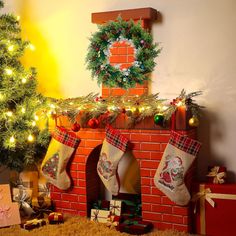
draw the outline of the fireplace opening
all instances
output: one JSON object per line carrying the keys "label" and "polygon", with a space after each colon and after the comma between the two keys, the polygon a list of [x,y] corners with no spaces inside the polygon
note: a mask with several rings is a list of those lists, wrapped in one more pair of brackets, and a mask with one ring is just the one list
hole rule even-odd
{"label": "fireplace opening", "polygon": [[127,151],[122,157],[118,165],[118,169],[117,170],[119,178],[120,188],[119,194],[117,196],[113,196],[105,187],[98,174],[97,173],[97,165],[99,158],[102,145],[103,144],[99,144],[101,145],[96,146],[89,155],[87,160],[86,167],[86,171],[87,205],[87,216],[90,217],[91,211],[95,202],[99,200],[113,200],[111,199],[127,200],[132,202],[141,204],[141,187],[140,168],[138,162],[131,151]]}

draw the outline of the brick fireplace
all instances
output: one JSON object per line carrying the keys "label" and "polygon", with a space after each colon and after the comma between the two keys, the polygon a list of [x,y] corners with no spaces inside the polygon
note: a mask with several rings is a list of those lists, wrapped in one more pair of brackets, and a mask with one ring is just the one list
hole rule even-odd
{"label": "brick fireplace", "polygon": [[[168,125],[164,128],[154,124],[153,118],[148,118],[141,122],[131,129],[126,128],[126,120],[127,118],[125,114],[120,114],[118,118],[112,126],[120,130],[121,133],[127,137],[132,145],[131,151],[138,163],[140,170],[140,177],[142,209],[142,216],[143,220],[151,221],[155,227],[161,230],[166,229],[174,229],[182,231],[190,231],[190,220],[189,207],[181,207],[176,205],[166,197],[163,193],[158,190],[154,184],[154,175],[159,164],[164,150],[169,140],[172,125]],[[86,128],[82,128],[77,134],[81,141],[69,165],[68,173],[70,174],[72,182],[72,187],[66,191],[62,191],[51,185],[51,197],[55,205],[57,211],[67,213],[76,214],[82,216],[89,216],[92,202],[101,198],[100,191],[100,180],[96,170],[98,160],[102,143],[105,136],[104,126],[96,129]],[[186,125],[187,115],[180,108],[176,113],[174,125],[179,132],[193,138],[196,138],[196,129],[191,129]],[[103,23],[103,19],[111,19],[122,13],[124,19],[127,14],[126,10],[117,12],[107,13],[102,17],[99,13],[92,15],[93,22]],[[153,9],[149,8],[145,8],[142,12],[148,16],[144,17],[143,26],[147,25],[150,26],[150,19],[156,19],[157,12]],[[102,87],[102,96],[106,97],[110,95],[121,95],[128,92],[121,89],[110,89]],[[129,95],[140,95],[148,91],[148,83],[144,84],[128,91]],[[71,125],[66,117],[60,117],[58,123],[63,126],[70,129]],[[140,8],[136,12],[140,18]],[[133,15],[136,10],[132,10]]]}

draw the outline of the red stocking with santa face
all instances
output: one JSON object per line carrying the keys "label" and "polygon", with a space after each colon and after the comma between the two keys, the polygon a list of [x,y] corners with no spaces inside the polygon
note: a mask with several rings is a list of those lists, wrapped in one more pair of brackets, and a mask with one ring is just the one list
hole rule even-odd
{"label": "red stocking with santa face", "polygon": [[154,183],[162,192],[166,194],[168,198],[174,202],[179,205],[187,205],[190,199],[190,195],[186,186],[184,180],[186,173],[193,162],[201,146],[201,144],[197,141],[173,131],[172,131],[170,139],[163,154],[162,159],[155,174],[154,179]]}

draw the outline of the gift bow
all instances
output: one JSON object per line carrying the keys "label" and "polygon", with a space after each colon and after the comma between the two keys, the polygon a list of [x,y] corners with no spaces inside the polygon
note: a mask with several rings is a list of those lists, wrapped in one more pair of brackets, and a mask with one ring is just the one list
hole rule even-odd
{"label": "gift bow", "polygon": [[213,182],[213,183],[217,184],[220,183],[218,184],[222,184],[226,181],[224,179],[226,176],[226,172],[219,172],[219,168],[221,167],[218,166],[216,166],[212,168],[211,169],[208,175],[207,173],[208,178],[209,177],[214,177]]}
{"label": "gift bow", "polygon": [[119,223],[120,222],[115,220],[115,216],[113,215],[112,215],[108,217],[107,220],[107,226],[111,226],[110,227],[114,226],[118,226]]}
{"label": "gift bow", "polygon": [[111,210],[114,214],[116,210],[119,211],[120,211],[120,206],[119,205],[115,205],[116,203],[114,200],[114,204],[110,204],[110,212]]}
{"label": "gift bow", "polygon": [[0,220],[3,220],[5,218],[9,218],[12,216],[9,214],[10,208],[9,206],[2,206],[4,207],[0,207]]}
{"label": "gift bow", "polygon": [[93,210],[94,217],[93,221],[97,222],[98,220],[98,218],[99,210],[95,210],[94,212]]}
{"label": "gift bow", "polygon": [[38,225],[38,223],[41,227],[44,220],[42,219],[34,219],[32,220],[26,221],[26,225],[30,224],[33,225]]}
{"label": "gift bow", "polygon": [[208,189],[204,189],[194,195],[193,196],[191,200],[191,201],[195,202],[194,211],[195,214],[196,212],[196,205],[197,201],[201,199],[202,198],[203,198],[213,207],[215,207],[215,203],[212,199],[210,194],[211,192],[210,188],[206,188]]}

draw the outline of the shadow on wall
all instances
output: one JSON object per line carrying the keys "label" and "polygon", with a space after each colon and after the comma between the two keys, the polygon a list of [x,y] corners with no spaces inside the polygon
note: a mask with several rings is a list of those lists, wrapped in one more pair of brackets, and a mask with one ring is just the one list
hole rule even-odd
{"label": "shadow on wall", "polygon": [[61,94],[59,81],[58,76],[58,64],[55,57],[52,52],[47,41],[42,34],[34,21],[32,16],[34,13],[30,8],[30,4],[28,0],[26,0],[21,4],[21,8],[19,11],[21,18],[22,39],[27,39],[37,48],[33,52],[29,50],[26,50],[25,54],[22,59],[22,63],[27,67],[35,67],[38,74],[36,79],[38,80],[38,88],[39,92],[46,96],[55,97],[60,97]]}
{"label": "shadow on wall", "polygon": [[[224,156],[220,156],[212,151],[214,149],[211,145],[211,144],[214,138],[214,143],[219,143],[224,140],[224,134],[225,130],[220,121],[219,118],[216,113],[211,113],[208,111],[203,110],[202,115],[200,119],[200,125],[198,129],[198,140],[203,143],[199,154],[197,158],[197,176],[200,181],[205,181],[208,170],[208,166],[226,166],[225,162],[224,161],[225,157]],[[234,173],[232,172],[227,171],[227,182],[234,182],[236,181],[236,177]],[[211,134],[212,136],[209,135]]]}

